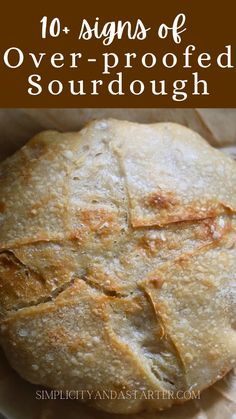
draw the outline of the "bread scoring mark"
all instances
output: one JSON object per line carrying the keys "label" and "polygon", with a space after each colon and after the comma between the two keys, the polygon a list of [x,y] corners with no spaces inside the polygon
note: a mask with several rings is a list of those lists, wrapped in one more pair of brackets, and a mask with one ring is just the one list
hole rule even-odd
{"label": "bread scoring mark", "polygon": [[217,217],[195,221],[195,223],[187,221],[181,221],[167,227],[164,233],[162,229],[150,230],[149,226],[142,230],[143,234],[137,239],[137,249],[143,249],[148,257],[154,257],[165,250],[168,251],[181,249],[183,244],[178,238],[170,237],[168,233],[182,227],[183,228],[187,228],[192,227],[191,234],[186,240],[196,240],[206,242],[211,242],[219,240],[232,231],[232,222],[231,218],[227,216]]}
{"label": "bread scoring mark", "polygon": [[[6,306],[4,309],[4,313],[0,311],[0,315],[4,315],[4,317],[8,317],[28,309],[31,308],[36,307],[50,303],[54,306],[57,301],[62,301],[70,295],[72,297],[76,294],[77,296],[84,284],[85,287],[89,288],[104,298],[104,302],[107,302],[107,300],[115,298],[118,299],[128,298],[131,293],[124,294],[120,293],[113,289],[111,289],[101,286],[95,282],[88,278],[84,277],[80,278],[74,275],[70,280],[65,282],[52,290],[48,288],[46,295],[41,294],[38,298],[36,297],[31,299],[29,294],[27,301],[15,302],[15,304],[12,304],[12,297],[11,300],[11,306]],[[22,287],[25,289],[25,280]],[[35,290],[34,288],[32,294],[35,295]],[[1,294],[1,285],[0,283],[0,296]],[[10,282],[7,276],[7,282],[10,283]],[[0,274],[0,282],[1,280],[1,272]],[[12,278],[12,275],[9,276]],[[13,280],[13,284],[15,283]]]}
{"label": "bread scoring mark", "polygon": [[98,264],[92,264],[85,269],[85,273],[83,277],[81,278],[83,279],[90,285],[100,290],[104,293],[108,295],[119,296],[123,296],[122,289],[119,285],[118,283],[119,281],[117,277],[109,274],[105,272],[103,266],[102,266]]}
{"label": "bread scoring mark", "polygon": [[[176,344],[175,339],[167,332],[168,326],[168,307],[163,300],[156,301],[153,295],[153,291],[160,290],[165,282],[164,277],[162,279],[161,274],[157,277],[152,277],[148,278],[140,283],[140,287],[150,304],[154,313],[155,317],[160,329],[159,334],[160,335],[156,337],[162,341],[168,343],[169,349],[171,348],[171,352],[175,357],[179,365],[181,371],[183,371],[181,379],[184,383],[185,387],[187,386],[186,375],[186,370],[184,361],[181,352]],[[161,315],[164,311],[165,316]],[[158,282],[160,285],[159,287]]]}
{"label": "bread scoring mark", "polygon": [[[183,378],[187,385],[186,378],[186,368],[185,363],[180,350],[173,337],[167,332],[169,319],[168,318],[168,307],[164,300],[158,300],[158,303],[154,298],[152,294],[154,290],[162,288],[162,287],[156,287],[155,283],[152,283],[152,279],[150,276],[150,280],[148,279],[142,282],[140,285],[147,297],[151,305],[152,306],[158,322],[160,326],[161,333],[160,338],[161,340],[165,339],[171,343],[173,350],[179,361],[181,366],[184,373]],[[164,282],[164,277],[162,285],[163,286]],[[163,317],[163,312],[165,314]]]}
{"label": "bread scoring mark", "polygon": [[48,291],[48,285],[42,276],[42,275],[34,271],[24,264],[16,257],[12,251],[5,251],[0,253],[0,295],[2,303],[2,310],[12,310],[15,306],[17,307],[32,298],[37,299],[38,295],[41,295]]}
{"label": "bread scoring mark", "polygon": [[[182,222],[195,222],[210,218],[215,218],[218,216],[228,215],[231,214],[232,216],[236,212],[231,208],[223,203],[212,200],[202,199],[202,201],[194,201],[186,205],[183,203],[176,205],[171,205],[167,208],[163,208],[153,205],[152,208],[154,210],[141,217],[138,215],[132,215],[131,219],[132,225],[134,228],[158,226],[158,227],[162,227]],[[145,200],[146,204],[146,207],[148,207],[147,200]]]}

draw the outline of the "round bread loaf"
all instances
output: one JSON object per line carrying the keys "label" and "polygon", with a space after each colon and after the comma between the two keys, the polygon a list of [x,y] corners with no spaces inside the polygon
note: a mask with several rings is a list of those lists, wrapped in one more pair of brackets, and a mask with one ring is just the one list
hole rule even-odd
{"label": "round bread loaf", "polygon": [[78,398],[85,399],[95,407],[111,412],[131,413],[146,409],[163,409],[193,396],[225,375],[236,363],[236,163],[210,146],[196,133],[180,125],[165,123],[147,125],[115,120],[94,121],[78,133],[61,133],[50,131],[39,134],[0,166],[0,341],[10,363],[21,376],[33,383],[64,391],[76,390]]}

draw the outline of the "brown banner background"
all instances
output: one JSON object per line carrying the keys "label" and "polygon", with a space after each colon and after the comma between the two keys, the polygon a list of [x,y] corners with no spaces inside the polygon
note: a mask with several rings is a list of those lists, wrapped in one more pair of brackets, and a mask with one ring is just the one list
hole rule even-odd
{"label": "brown banner background", "polygon": [[[68,79],[84,79],[86,84],[90,79],[100,79],[101,62],[98,57],[97,65],[90,63],[78,70],[68,69],[66,65],[60,69],[52,69],[46,60],[37,71],[28,57],[26,52],[45,52],[49,54],[56,52],[61,52],[66,55],[70,52],[82,51],[87,57],[97,57],[103,52],[118,52],[122,58],[123,52],[134,52],[141,54],[152,51],[161,56],[166,52],[180,53],[188,44],[195,44],[197,48],[197,53],[208,51],[214,60],[217,54],[224,51],[224,46],[229,44],[236,45],[235,10],[235,0],[216,1],[197,0],[146,0],[142,2],[123,0],[117,2],[104,0],[96,1],[73,1],[69,0],[65,2],[47,1],[31,2],[23,0],[19,2],[5,2],[1,4],[0,27],[0,43],[1,51],[0,74],[0,84],[1,90],[0,107],[52,107],[56,108],[65,107],[113,107],[208,107],[236,107],[236,69],[223,69],[212,66],[207,69],[200,69],[196,66],[189,69],[182,69],[178,66],[172,69],[159,69],[147,70],[140,66],[125,72],[127,82],[137,79],[146,80],[155,79],[160,80],[165,78],[170,85],[174,79],[187,79],[192,72],[199,71],[200,77],[208,81],[210,96],[191,96],[192,84],[187,84],[188,98],[185,102],[172,102],[171,95],[165,96],[152,96],[149,90],[141,96],[134,96],[130,94],[123,96],[112,96],[105,92],[99,96],[71,96],[66,88],[60,96],[52,96],[45,91],[39,96],[29,96],[27,92],[28,84],[27,79],[30,74],[35,73],[42,75],[45,85],[53,79],[59,79],[66,84]],[[176,46],[170,38],[161,41],[156,38],[154,29],[145,41],[132,41],[128,40],[116,41],[109,47],[104,47],[100,40],[78,41],[76,36],[83,18],[92,20],[99,15],[101,22],[120,19],[136,21],[140,17],[146,25],[154,28],[163,22],[171,24],[174,17],[179,13],[185,13],[187,18],[186,24],[187,30],[183,35],[183,42]],[[67,26],[71,29],[68,35],[63,34],[57,38],[40,39],[40,20],[45,14],[48,18],[59,17],[63,26]],[[6,49],[15,46],[25,51],[25,61],[23,67],[12,70],[3,65],[3,54]],[[111,79],[121,68],[120,66],[111,75]],[[233,57],[236,64],[235,49],[233,47]]]}

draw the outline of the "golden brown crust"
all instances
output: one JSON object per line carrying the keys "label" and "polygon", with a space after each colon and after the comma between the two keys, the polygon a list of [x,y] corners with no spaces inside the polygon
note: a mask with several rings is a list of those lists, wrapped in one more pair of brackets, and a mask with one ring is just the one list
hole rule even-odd
{"label": "golden brown crust", "polygon": [[[60,134],[55,132],[46,132],[38,135],[23,148],[0,166],[0,259],[1,343],[12,366],[25,378],[35,383],[63,389],[125,390],[171,392],[175,395],[178,390],[202,390],[226,373],[236,362],[235,302],[236,248],[236,168],[234,162],[209,146],[196,134],[186,128],[173,124],[144,125],[112,120],[92,122],[79,133]],[[155,400],[136,399],[122,400],[93,400],[93,406],[112,412],[131,413],[146,409],[161,409],[169,407],[176,400],[161,397]]]}

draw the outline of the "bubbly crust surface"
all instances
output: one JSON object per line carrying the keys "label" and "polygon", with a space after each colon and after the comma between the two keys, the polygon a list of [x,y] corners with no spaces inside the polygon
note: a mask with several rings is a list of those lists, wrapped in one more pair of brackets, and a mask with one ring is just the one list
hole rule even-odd
{"label": "bubbly crust surface", "polygon": [[[204,389],[226,374],[236,363],[236,215],[236,163],[210,146],[196,133],[180,125],[169,123],[145,125],[123,121],[102,120],[93,122],[77,133],[42,132],[14,155],[0,165],[0,341],[11,364],[23,377],[34,383],[64,390],[110,390],[128,392],[136,391],[136,397],[124,400],[89,400],[95,407],[117,413],[131,413],[146,409],[162,409],[170,407],[177,399],[166,397],[166,392],[176,395],[178,391],[195,391]],[[147,400],[143,394],[149,391],[158,392],[158,398]]]}

